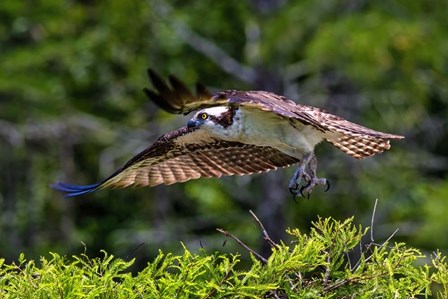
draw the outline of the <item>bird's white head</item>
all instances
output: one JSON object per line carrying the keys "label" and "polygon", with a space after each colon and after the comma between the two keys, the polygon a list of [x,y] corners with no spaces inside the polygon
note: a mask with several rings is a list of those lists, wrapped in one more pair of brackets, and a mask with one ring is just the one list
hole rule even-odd
{"label": "bird's white head", "polygon": [[232,125],[234,120],[234,115],[237,109],[232,107],[224,106],[220,106],[216,107],[208,108],[198,111],[187,123],[188,128],[201,128],[208,131],[212,132],[218,129],[220,130],[225,129]]}

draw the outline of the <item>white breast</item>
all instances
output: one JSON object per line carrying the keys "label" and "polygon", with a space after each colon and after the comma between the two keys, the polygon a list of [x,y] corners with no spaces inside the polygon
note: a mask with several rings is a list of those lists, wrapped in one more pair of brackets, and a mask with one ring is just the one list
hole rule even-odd
{"label": "white breast", "polygon": [[290,123],[290,120],[269,112],[241,107],[236,111],[233,124],[226,129],[224,138],[249,144],[253,144],[261,146],[271,146],[291,156],[300,157],[305,153],[313,151],[316,144],[323,140],[323,133],[311,126],[306,126],[299,122],[295,122],[293,127]]}

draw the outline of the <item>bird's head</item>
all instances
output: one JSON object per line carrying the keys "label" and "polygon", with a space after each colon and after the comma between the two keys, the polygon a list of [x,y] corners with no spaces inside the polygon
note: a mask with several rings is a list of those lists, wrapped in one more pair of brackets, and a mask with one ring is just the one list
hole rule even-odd
{"label": "bird's head", "polygon": [[235,112],[236,108],[225,106],[220,106],[218,107],[207,108],[197,112],[187,123],[187,127],[191,129],[196,128],[210,129],[214,130],[218,125],[224,129],[231,125],[232,125]]}

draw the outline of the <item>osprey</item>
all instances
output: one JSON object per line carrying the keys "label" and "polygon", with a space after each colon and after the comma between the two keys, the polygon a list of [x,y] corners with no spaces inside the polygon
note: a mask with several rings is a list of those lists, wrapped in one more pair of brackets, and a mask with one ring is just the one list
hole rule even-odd
{"label": "osprey", "polygon": [[326,185],[328,190],[330,185],[328,179],[316,177],[317,162],[313,148],[324,139],[354,158],[360,159],[374,155],[390,148],[389,139],[403,139],[403,136],[379,132],[348,121],[318,108],[297,104],[283,96],[264,91],[249,91],[229,90],[211,93],[201,84],[196,84],[196,96],[179,80],[173,76],[169,76],[169,85],[149,68],[148,73],[155,90],[144,89],[147,96],[162,109],[175,114],[187,114],[193,111],[197,111],[184,127],[163,135],[157,139],[155,143],[131,159],[122,167],[110,176],[97,184],[82,186],[57,182],[51,187],[65,193],[67,197],[82,195],[99,189],[167,185],[187,181],[192,179],[261,173],[293,165],[298,166],[289,183],[289,189],[295,196],[309,194],[315,185]]}

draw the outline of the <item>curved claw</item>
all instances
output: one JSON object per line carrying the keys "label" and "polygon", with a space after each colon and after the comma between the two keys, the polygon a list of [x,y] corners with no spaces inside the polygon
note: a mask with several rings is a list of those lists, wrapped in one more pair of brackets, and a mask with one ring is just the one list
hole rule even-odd
{"label": "curved claw", "polygon": [[326,183],[327,188],[323,191],[326,192],[330,189],[331,184],[330,186],[330,182],[327,178],[325,185]]}
{"label": "curved claw", "polygon": [[297,198],[298,192],[299,194],[298,185],[295,185],[297,186],[291,187],[289,189],[290,193],[294,196],[293,197],[294,202],[298,203]]}
{"label": "curved claw", "polygon": [[297,185],[293,187],[289,187],[289,190],[292,195],[297,196],[298,187]]}
{"label": "curved claw", "polygon": [[296,196],[297,198],[298,190],[298,184],[293,185],[295,186],[290,186],[289,188],[289,192],[293,195],[293,199],[297,204]]}
{"label": "curved claw", "polygon": [[299,202],[297,199],[297,195],[295,194],[294,193],[293,198],[294,201],[297,205]]}
{"label": "curved claw", "polygon": [[308,201],[310,197],[310,193],[307,193],[307,196],[304,195],[303,190],[306,189],[302,187],[300,191],[301,196],[307,199]]}
{"label": "curved claw", "polygon": [[307,196],[305,196],[303,192],[303,191],[308,188],[311,184],[311,181],[309,181],[307,185],[302,186],[300,189],[300,193],[302,197],[309,199],[310,195],[309,191]]}
{"label": "curved claw", "polygon": [[[297,197],[301,196],[301,197],[309,199],[311,193],[313,189],[316,185],[326,185],[325,193],[330,189],[330,182],[325,178],[317,178],[315,174],[315,169],[313,168],[309,169],[312,171],[309,173],[305,172],[303,168],[299,167],[294,174],[289,183],[289,191],[293,196],[293,200],[297,202]],[[305,185],[301,186],[301,184],[302,183]]]}

